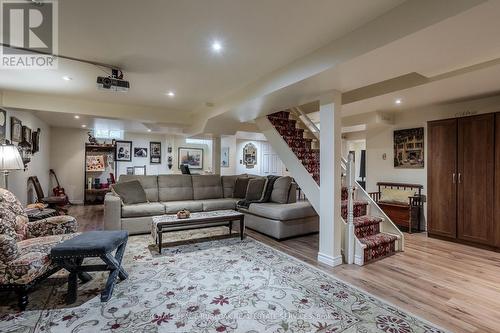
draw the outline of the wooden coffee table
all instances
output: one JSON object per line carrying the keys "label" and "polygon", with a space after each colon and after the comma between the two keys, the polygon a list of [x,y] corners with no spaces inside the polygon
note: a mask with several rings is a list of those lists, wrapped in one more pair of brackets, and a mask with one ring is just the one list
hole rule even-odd
{"label": "wooden coffee table", "polygon": [[228,225],[231,234],[232,228],[232,224],[235,220],[240,222],[240,237],[242,241],[244,237],[245,226],[244,221],[244,214],[241,213],[234,210],[216,210],[218,211],[202,212],[192,212],[190,218],[182,219],[177,218],[176,214],[156,216],[152,218],[152,226],[151,233],[158,247],[159,254],[161,253],[162,245],[162,235],[164,232],[203,228],[224,225]]}

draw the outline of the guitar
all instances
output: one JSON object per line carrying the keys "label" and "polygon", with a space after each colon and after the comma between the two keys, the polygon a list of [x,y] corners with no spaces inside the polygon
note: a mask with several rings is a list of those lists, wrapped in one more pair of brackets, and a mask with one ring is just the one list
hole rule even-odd
{"label": "guitar", "polygon": [[56,181],[57,185],[57,186],[52,189],[54,196],[66,196],[65,189],[62,187],[61,187],[56,174],[54,170],[52,169],[49,170],[49,171],[51,175],[53,175]]}

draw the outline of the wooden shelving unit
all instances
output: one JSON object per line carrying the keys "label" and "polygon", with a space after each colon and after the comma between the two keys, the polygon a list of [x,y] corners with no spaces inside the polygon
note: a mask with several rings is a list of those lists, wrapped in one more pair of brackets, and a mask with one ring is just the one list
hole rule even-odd
{"label": "wooden shelving unit", "polygon": [[[84,202],[86,205],[91,204],[102,204],[105,196],[110,190],[107,180],[111,178],[111,172],[114,176],[116,173],[116,164],[115,155],[116,147],[112,144],[93,144],[85,143],[85,158],[84,163],[85,173],[84,182]],[[104,163],[104,169],[90,170],[88,164],[88,157],[94,157],[98,158],[102,156]],[[95,179],[99,179],[102,187],[96,188],[95,184]],[[92,178],[92,186],[90,189],[88,184],[89,178]]]}

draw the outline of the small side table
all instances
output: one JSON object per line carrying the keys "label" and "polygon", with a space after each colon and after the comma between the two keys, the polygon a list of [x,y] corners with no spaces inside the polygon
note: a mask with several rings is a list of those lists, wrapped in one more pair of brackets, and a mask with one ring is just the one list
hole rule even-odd
{"label": "small side table", "polygon": [[26,211],[28,218],[30,222],[44,219],[55,216],[58,216],[57,210],[49,208],[45,208],[41,210],[39,209],[30,209]]}
{"label": "small side table", "polygon": [[[110,271],[109,276],[104,289],[101,293],[101,301],[104,302],[108,301],[112,295],[117,277],[124,281],[128,276],[121,264],[128,238],[128,231],[91,231],[86,232],[55,246],[51,250],[51,259],[57,264],[70,272],[68,280],[68,291],[66,300],[67,304],[71,304],[75,302],[77,298],[77,275],[82,279],[82,274],[84,280],[90,278],[86,272],[103,271]],[[82,265],[84,259],[90,257],[99,257],[106,264],[102,265]],[[113,257],[112,253],[116,248],[116,252]]]}

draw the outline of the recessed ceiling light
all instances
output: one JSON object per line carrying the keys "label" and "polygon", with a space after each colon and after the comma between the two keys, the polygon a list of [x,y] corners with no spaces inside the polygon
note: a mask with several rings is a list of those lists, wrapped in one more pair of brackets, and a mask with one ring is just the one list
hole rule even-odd
{"label": "recessed ceiling light", "polygon": [[218,53],[219,53],[223,50],[223,46],[222,46],[221,42],[217,41],[214,41],[211,46],[213,52]]}
{"label": "recessed ceiling light", "polygon": [[72,79],[72,77],[66,75],[61,78],[66,81],[71,81]]}
{"label": "recessed ceiling light", "polygon": [[147,129],[148,133],[149,132],[153,131],[151,129]]}
{"label": "recessed ceiling light", "polygon": [[81,117],[78,115],[74,115],[75,120],[76,119],[79,119]]}
{"label": "recessed ceiling light", "polygon": [[174,97],[175,95],[176,94],[172,91],[168,91],[166,95],[170,97]]}
{"label": "recessed ceiling light", "polygon": [[80,126],[83,128],[85,128],[88,127],[84,124]]}
{"label": "recessed ceiling light", "polygon": [[402,103],[402,99],[396,99],[395,102],[395,104],[399,104],[398,105]]}

